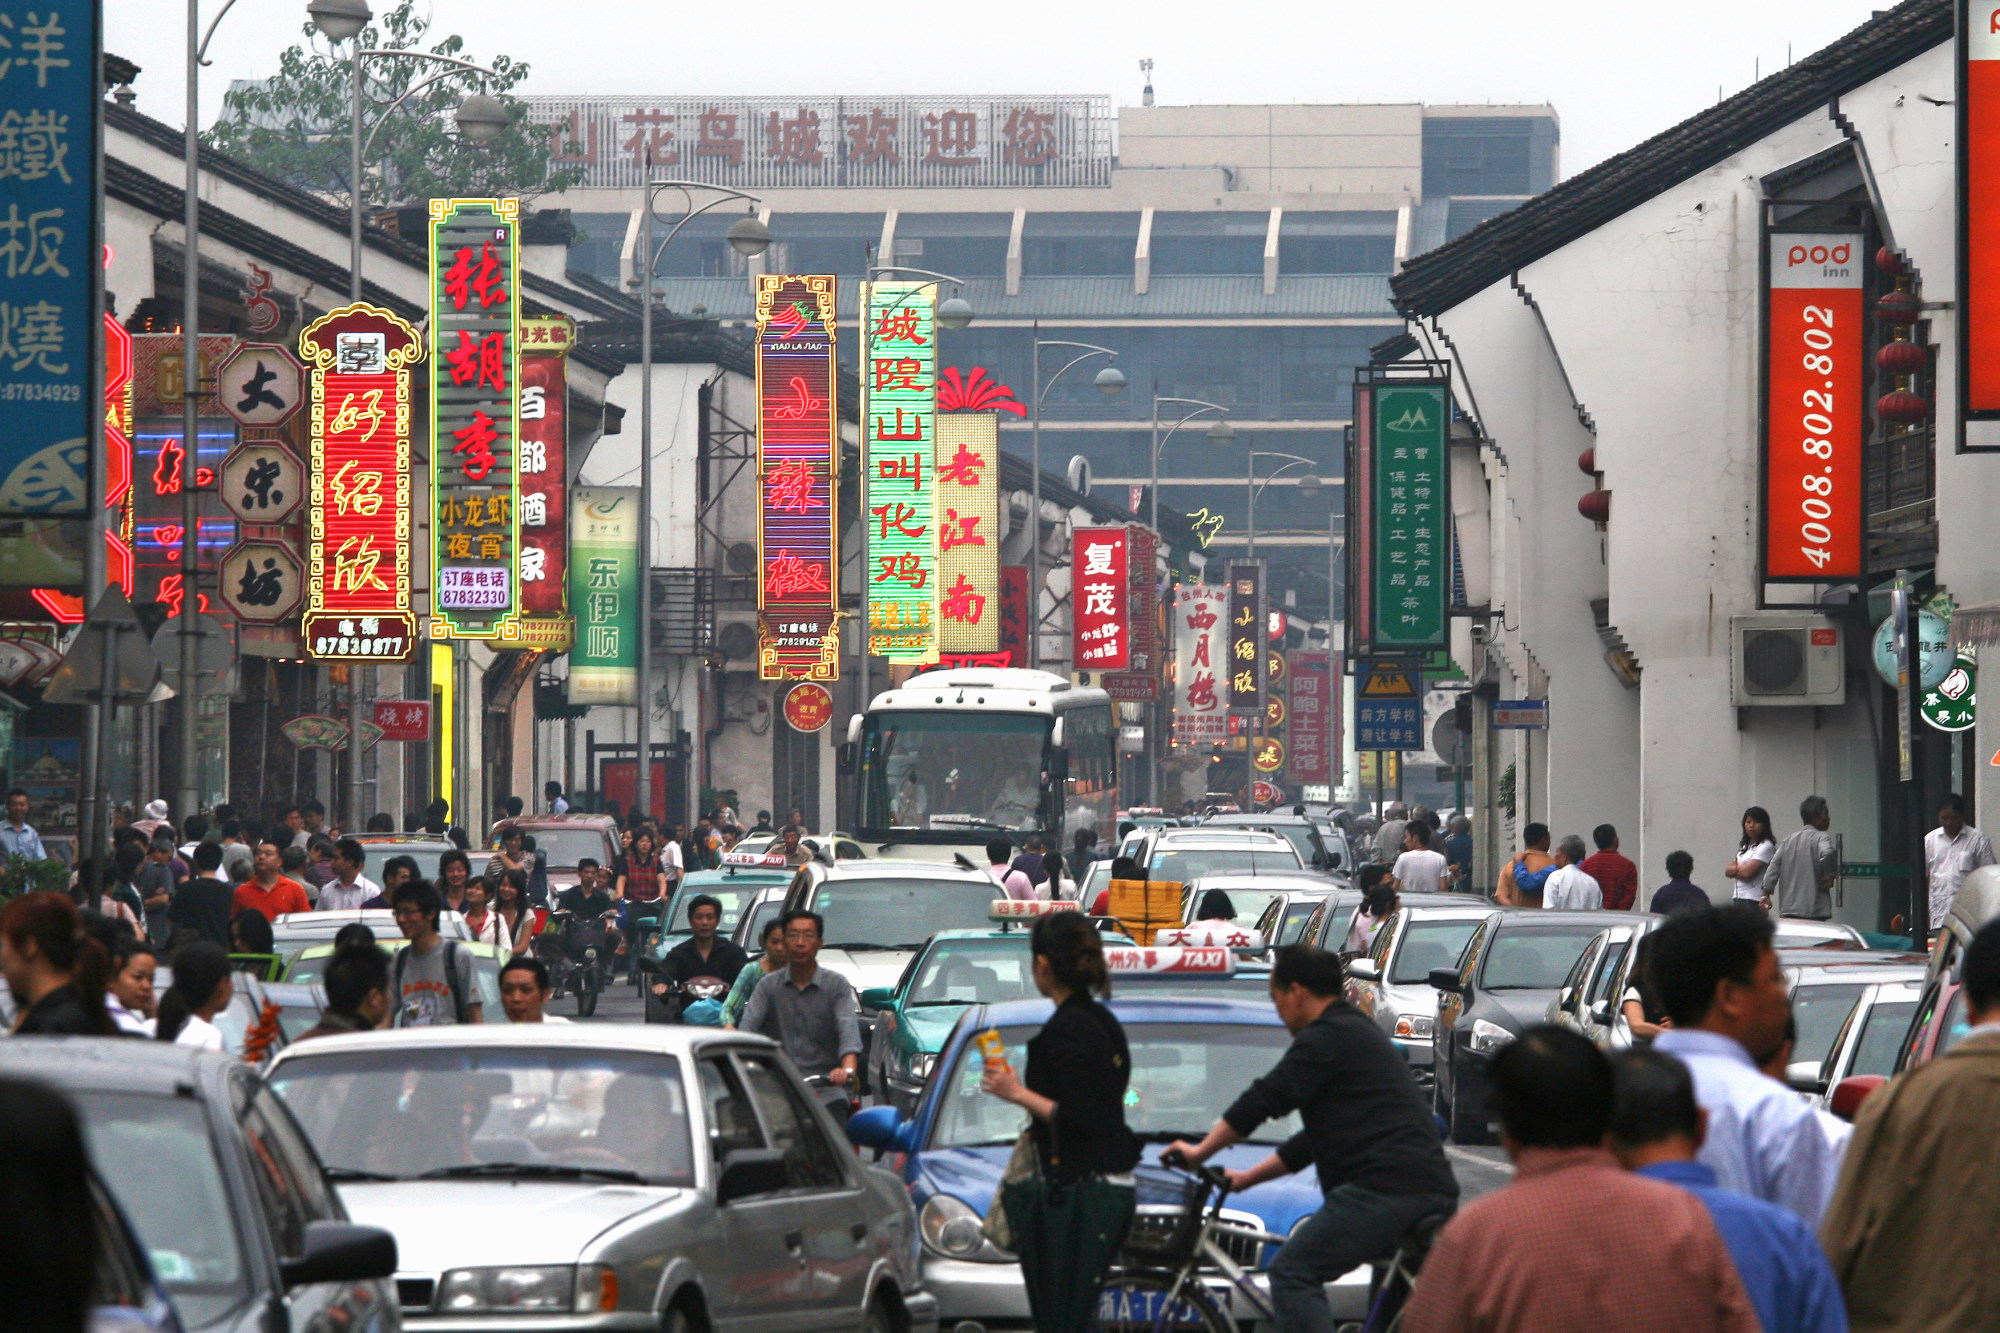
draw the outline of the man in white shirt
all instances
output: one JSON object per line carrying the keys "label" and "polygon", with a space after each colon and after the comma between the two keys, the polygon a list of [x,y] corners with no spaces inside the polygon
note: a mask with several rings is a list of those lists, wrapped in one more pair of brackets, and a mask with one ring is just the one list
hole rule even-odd
{"label": "man in white shirt", "polygon": [[1429,848],[1431,832],[1428,823],[1418,820],[1410,820],[1405,827],[1402,852],[1395,861],[1392,873],[1401,892],[1439,893],[1448,862],[1444,855]]}
{"label": "man in white shirt", "polygon": [[1555,858],[1558,868],[1550,875],[1544,887],[1542,905],[1544,909],[1571,910],[1597,910],[1603,907],[1602,889],[1597,881],[1581,869],[1579,863],[1587,856],[1584,842],[1578,835],[1570,835],[1563,838],[1556,848]]}
{"label": "man in white shirt", "polygon": [[682,845],[679,840],[670,838],[665,841],[660,854],[660,864],[664,881],[663,892],[669,895],[680,885],[685,873],[685,863]]}
{"label": "man in white shirt", "polygon": [[502,1007],[509,1023],[535,1023],[566,1024],[569,1019],[545,1013],[545,1005],[551,997],[551,980],[547,965],[531,953],[511,958],[502,968],[499,977]]}
{"label": "man in white shirt", "polygon": [[1006,897],[1018,900],[1034,900],[1037,896],[1033,883],[1025,873],[1011,868],[1013,849],[1011,842],[1004,838],[996,838],[988,842],[989,874],[1003,889]]}
{"label": "man in white shirt", "polygon": [[358,909],[381,894],[380,887],[361,873],[366,860],[366,850],[358,841],[352,838],[342,838],[335,841],[332,861],[335,877],[322,886],[316,909],[329,911]]}
{"label": "man in white shirt", "polygon": [[571,809],[564,796],[561,782],[551,780],[545,783],[544,791],[548,812],[552,814],[565,814]]}
{"label": "man in white shirt", "polygon": [[1963,798],[1955,793],[1945,797],[1938,810],[1939,827],[1926,834],[1924,843],[1929,885],[1929,926],[1932,931],[1939,929],[1965,875],[1977,868],[1996,864],[1995,852],[1986,836],[1966,822]]}

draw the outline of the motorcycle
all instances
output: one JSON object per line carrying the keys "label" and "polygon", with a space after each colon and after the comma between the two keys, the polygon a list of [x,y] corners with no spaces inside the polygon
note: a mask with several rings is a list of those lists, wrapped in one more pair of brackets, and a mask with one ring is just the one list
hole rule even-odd
{"label": "motorcycle", "polygon": [[678,983],[666,978],[664,960],[642,955],[637,966],[648,982],[643,992],[647,997],[645,1022],[680,1023],[699,1026],[722,1026],[721,1006],[733,983],[715,976],[697,976]]}
{"label": "motorcycle", "polygon": [[532,946],[549,969],[552,994],[559,995],[575,993],[579,1018],[593,1016],[599,997],[608,982],[613,959],[612,951],[606,947],[607,931],[615,910],[583,917],[562,909],[550,912],[547,923]]}

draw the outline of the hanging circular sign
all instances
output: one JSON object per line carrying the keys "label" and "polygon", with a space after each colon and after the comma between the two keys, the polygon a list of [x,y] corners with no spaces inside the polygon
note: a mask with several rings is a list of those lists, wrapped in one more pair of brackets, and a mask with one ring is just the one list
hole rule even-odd
{"label": "hanging circular sign", "polygon": [[1976,720],[1976,682],[1977,660],[1970,652],[1959,651],[1952,667],[1936,687],[1924,690],[1919,700],[1919,708],[1924,720],[1932,727],[1949,733],[1972,729]]}
{"label": "hanging circular sign", "polygon": [[1258,772],[1268,774],[1277,772],[1284,767],[1286,754],[1285,747],[1282,741],[1273,737],[1266,737],[1255,742],[1253,765]]}
{"label": "hanging circular sign", "polygon": [[1281,684],[1288,678],[1288,663],[1286,657],[1280,652],[1273,651],[1267,654],[1267,684],[1274,686]]}
{"label": "hanging circular sign", "polygon": [[[1954,653],[1948,644],[1949,626],[1946,620],[1928,611],[1913,613],[1913,630],[1917,639],[1918,679],[1912,683],[1915,688],[1927,691],[1941,683],[1953,667]],[[1873,640],[1873,660],[1879,675],[1890,686],[1896,685],[1897,670],[1894,651],[1894,617],[1885,619],[1876,631]]]}
{"label": "hanging circular sign", "polygon": [[783,710],[786,720],[795,730],[808,733],[819,731],[831,721],[833,704],[830,692],[823,686],[809,682],[796,684],[785,696]]}
{"label": "hanging circular sign", "polygon": [[1266,718],[1267,726],[1275,728],[1284,726],[1287,716],[1286,702],[1281,698],[1274,696],[1267,700],[1266,709]]}

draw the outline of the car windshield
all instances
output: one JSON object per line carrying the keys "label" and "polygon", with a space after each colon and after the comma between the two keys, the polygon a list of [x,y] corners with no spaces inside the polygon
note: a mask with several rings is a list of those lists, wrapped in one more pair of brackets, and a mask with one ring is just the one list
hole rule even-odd
{"label": "car windshield", "polygon": [[[1284,1028],[1274,1025],[1187,1023],[1129,1023],[1123,1028],[1131,1054],[1131,1079],[1124,1099],[1126,1122],[1137,1135],[1160,1142],[1173,1137],[1197,1139],[1214,1125],[1238,1094],[1275,1065],[1291,1039]],[[940,1086],[940,1105],[932,1147],[996,1146],[1014,1143],[1022,1128],[1020,1108],[980,1091],[983,1063],[975,1042],[962,1043],[952,1073]],[[1300,1123],[1296,1113],[1263,1123],[1254,1133],[1253,1143],[1280,1144],[1299,1131]],[[1038,1025],[999,1029],[1015,1070],[1026,1068],[1026,1042],[1041,1029]]]}
{"label": "car windshield", "polygon": [[1266,942],[1273,945],[1296,943],[1319,901],[1315,898],[1293,898],[1286,903],[1275,938]]}
{"label": "car windshield", "polygon": [[665,933],[668,937],[692,935],[692,928],[687,919],[687,902],[704,893],[721,903],[722,913],[718,933],[726,938],[732,937],[744,913],[754,902],[759,892],[769,886],[769,881],[753,882],[748,876],[732,881],[696,884],[683,883],[676,893],[668,913],[669,925]]}
{"label": "car windshield", "polygon": [[202,1104],[188,1097],[79,1091],[72,1094],[82,1117],[88,1149],[99,1176],[109,1183],[179,1312],[190,1328],[210,1323],[243,1298],[247,1287],[241,1241],[232,1219],[235,1215]]}
{"label": "car windshield", "polygon": [[[1281,895],[1281,890],[1252,888],[1247,883],[1239,882],[1229,888],[1216,890],[1225,894],[1234,913],[1228,918],[1232,923],[1247,929],[1254,928],[1272,901]],[[1210,890],[1198,887],[1187,909],[1191,919],[1195,918]]]}
{"label": "car windshield", "polygon": [[688,1116],[679,1064],[671,1055],[539,1046],[379,1049],[313,1055],[280,1064],[271,1082],[297,1116],[329,1169],[404,1179],[451,1176],[573,1175],[667,1185],[691,1185],[693,1178]]}
{"label": "car windshield", "polygon": [[1297,872],[1302,865],[1287,845],[1282,847],[1265,843],[1253,847],[1164,849],[1155,852],[1146,871],[1149,880],[1183,883],[1203,875]]}
{"label": "car windshield", "polygon": [[1582,922],[1569,927],[1524,929],[1499,932],[1487,952],[1481,983],[1486,989],[1558,989],[1585,948],[1603,927]]}
{"label": "car windshield", "polygon": [[1035,829],[1041,827],[1041,775],[1052,717],[963,711],[943,712],[893,711],[869,716],[864,770],[866,825],[871,828],[927,829],[960,826]]}
{"label": "car windshield", "polygon": [[1792,995],[1792,1008],[1797,1027],[1797,1037],[1791,1061],[1798,1063],[1823,1061],[1865,987],[1861,984],[1817,984],[1796,986]]}
{"label": "car windshield", "polygon": [[534,839],[537,852],[542,854],[550,870],[574,871],[582,858],[589,858],[604,864],[607,854],[607,839],[602,831],[593,827],[569,828],[539,827],[523,829],[524,834]]}
{"label": "car windshield", "polygon": [[1876,1075],[1887,1077],[1895,1072],[1896,1059],[1917,1007],[1916,999],[1880,1001],[1870,1008],[1848,1075]]}
{"label": "car windshield", "polygon": [[[453,848],[447,845],[428,847],[421,845],[412,846],[394,843],[363,843],[367,859],[363,872],[379,882],[382,874],[381,866],[394,857],[406,857],[416,862],[418,878],[434,883],[439,877],[439,864],[442,857]],[[478,868],[483,870],[484,862],[480,861]]]}
{"label": "car windshield", "polygon": [[1431,971],[1440,968],[1456,968],[1466,945],[1481,922],[1475,918],[1462,920],[1414,921],[1405,930],[1388,979],[1391,984],[1414,984],[1427,982]]}
{"label": "car windshield", "polygon": [[1035,996],[1027,931],[1023,930],[1006,939],[990,940],[961,939],[940,941],[925,954],[906,1002],[911,1008],[930,1005],[989,1004]]}
{"label": "car windshield", "polygon": [[810,908],[824,917],[823,944],[831,948],[916,949],[939,930],[986,928],[991,901],[1003,894],[996,883],[964,880],[938,881],[912,877],[879,879],[829,879],[818,884]]}

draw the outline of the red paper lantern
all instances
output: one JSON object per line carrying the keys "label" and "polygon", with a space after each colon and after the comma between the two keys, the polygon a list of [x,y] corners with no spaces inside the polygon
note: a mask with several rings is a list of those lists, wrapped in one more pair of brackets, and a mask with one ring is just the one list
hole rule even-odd
{"label": "red paper lantern", "polygon": [[1886,245],[1877,250],[1875,257],[1875,263],[1879,271],[1890,278],[1899,278],[1907,275],[1908,269],[1904,259],[1892,249]]}
{"label": "red paper lantern", "polygon": [[1881,397],[1876,404],[1876,415],[1880,420],[1905,424],[1914,424],[1922,422],[1928,417],[1930,408],[1928,402],[1918,395],[1905,390],[1896,390]]}
{"label": "red paper lantern", "polygon": [[1608,489],[1600,489],[1585,494],[1579,498],[1577,506],[1579,513],[1587,519],[1595,523],[1607,523],[1609,518],[1612,492]]}
{"label": "red paper lantern", "polygon": [[1921,373],[1927,366],[1928,359],[1927,350],[1924,345],[1904,340],[1887,342],[1879,348],[1875,359],[1878,370],[1887,375],[1908,375]]}
{"label": "red paper lantern", "polygon": [[1578,456],[1577,463],[1580,470],[1587,475],[1595,475],[1597,471],[1595,463],[1595,453],[1594,446],[1583,451]]}
{"label": "red paper lantern", "polygon": [[1877,315],[1884,323],[1893,326],[1905,326],[1915,324],[1921,315],[1921,303],[1914,294],[1901,290],[1885,293],[1876,303]]}

